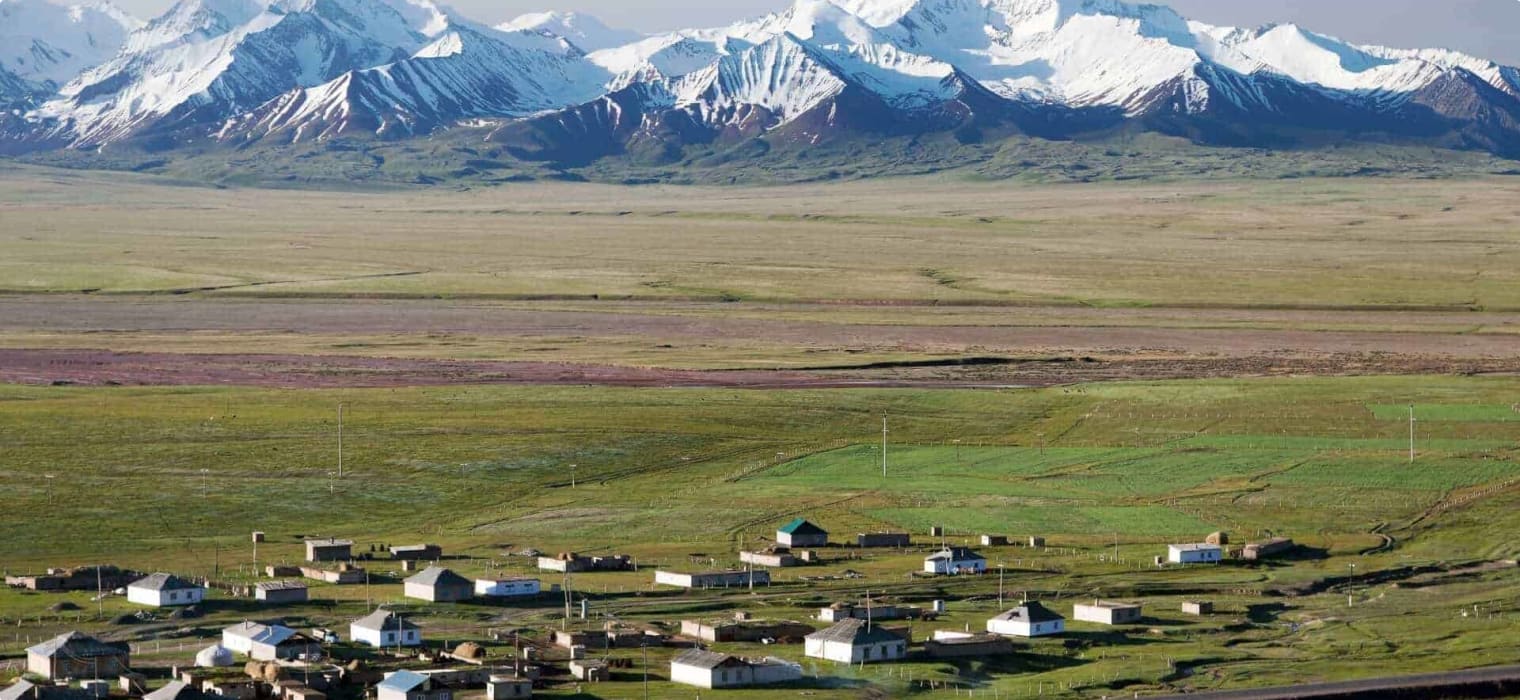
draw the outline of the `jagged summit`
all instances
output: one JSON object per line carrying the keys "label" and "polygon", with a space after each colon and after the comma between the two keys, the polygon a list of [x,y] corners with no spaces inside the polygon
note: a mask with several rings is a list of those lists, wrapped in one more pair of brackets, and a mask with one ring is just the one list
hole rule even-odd
{"label": "jagged summit", "polygon": [[[1289,23],[1237,29],[1190,21],[1166,6],[1106,0],[797,0],[783,11],[730,25],[649,35],[609,27],[590,15],[537,12],[488,28],[428,0],[184,0],[144,26],[125,26],[104,55],[57,63],[43,80],[0,62],[0,93],[26,93],[24,124],[4,131],[12,148],[35,144],[96,147],[149,136],[232,141],[324,139],[337,135],[418,136],[463,123],[496,122],[500,133],[532,141],[534,153],[575,151],[585,157],[585,143],[602,143],[605,153],[658,141],[662,153],[693,143],[773,137],[816,142],[854,133],[1028,131],[1067,138],[1124,124],[1223,143],[1288,143],[1296,133],[1325,132],[1318,140],[1370,136],[1520,153],[1520,70],[1454,51],[1357,45]],[[573,150],[547,142],[571,135],[580,141]],[[41,0],[0,0],[4,8]]]}

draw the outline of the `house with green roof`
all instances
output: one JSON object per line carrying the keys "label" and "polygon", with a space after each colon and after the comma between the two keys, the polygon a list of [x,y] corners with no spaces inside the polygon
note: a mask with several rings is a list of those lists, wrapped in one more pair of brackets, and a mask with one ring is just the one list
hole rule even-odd
{"label": "house with green roof", "polygon": [[794,548],[826,546],[828,541],[828,533],[818,526],[803,518],[798,518],[777,529],[776,544]]}

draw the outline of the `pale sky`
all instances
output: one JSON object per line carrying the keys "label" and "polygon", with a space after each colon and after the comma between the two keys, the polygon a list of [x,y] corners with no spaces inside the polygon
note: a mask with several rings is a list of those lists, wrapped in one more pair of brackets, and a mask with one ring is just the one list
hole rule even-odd
{"label": "pale sky", "polygon": [[[1374,43],[1400,48],[1450,48],[1520,67],[1520,3],[1515,0],[1162,0],[1190,18],[1215,24],[1253,26],[1269,22],[1296,22],[1312,30],[1360,43]],[[787,0],[444,0],[472,18],[494,24],[530,11],[573,10],[595,15],[612,26],[651,31],[695,27],[720,26],[736,20],[781,9],[788,4]],[[166,7],[171,0],[116,0],[121,6],[140,16],[149,16]]]}

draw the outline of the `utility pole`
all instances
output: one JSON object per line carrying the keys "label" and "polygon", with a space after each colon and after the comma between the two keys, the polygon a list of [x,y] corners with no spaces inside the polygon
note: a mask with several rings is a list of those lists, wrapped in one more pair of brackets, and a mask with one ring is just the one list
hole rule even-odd
{"label": "utility pole", "polygon": [[643,695],[645,700],[649,699],[648,674],[648,643],[641,644],[643,652]]}
{"label": "utility pole", "polygon": [[887,438],[888,434],[887,417],[883,415],[882,442],[882,475],[884,479],[888,476],[887,471],[888,467],[887,456]]}
{"label": "utility pole", "polygon": [[572,489],[575,489],[577,481],[576,478],[576,472],[577,464],[573,463],[569,465],[570,467],[572,478]]}
{"label": "utility pole", "polygon": [[44,474],[48,503],[51,507],[53,503],[53,487],[52,487],[54,476],[53,474]]}
{"label": "utility pole", "polygon": [[337,454],[338,478],[342,479],[343,473],[343,434],[344,412],[345,405],[340,402],[338,406],[338,422],[337,445]]}
{"label": "utility pole", "polygon": [[202,496],[204,500],[207,497],[209,492],[209,469],[203,468],[200,471],[202,483]]}
{"label": "utility pole", "polygon": [[103,618],[103,587],[101,565],[97,563],[97,616]]}
{"label": "utility pole", "polygon": [[572,596],[570,582],[569,562],[567,562],[566,570],[563,577],[564,599],[564,617],[562,621],[562,630],[566,630],[571,614]]}
{"label": "utility pole", "polygon": [[1409,463],[1412,464],[1416,461],[1416,419],[1414,413],[1414,405],[1410,403],[1409,408]]}

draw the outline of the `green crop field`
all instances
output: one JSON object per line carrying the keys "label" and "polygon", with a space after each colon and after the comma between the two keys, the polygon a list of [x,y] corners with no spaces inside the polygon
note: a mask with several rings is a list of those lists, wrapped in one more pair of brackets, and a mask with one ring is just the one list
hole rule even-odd
{"label": "green crop field", "polygon": [[[873,589],[882,601],[950,600],[948,616],[915,630],[975,628],[998,609],[999,577],[910,580],[939,525],[957,545],[984,533],[1047,537],[1050,549],[986,548],[1003,575],[1003,598],[1030,595],[1069,612],[1070,601],[1100,596],[1141,599],[1151,608],[1145,625],[1115,630],[1077,623],[1066,640],[1030,642],[1008,659],[844,670],[807,659],[802,692],[818,697],[859,697],[862,692],[951,694],[951,686],[1004,696],[1092,697],[1178,685],[1253,685],[1466,667],[1508,661],[1520,606],[1520,570],[1487,564],[1520,556],[1520,541],[1499,534],[1519,527],[1520,425],[1493,411],[1520,391],[1516,378],[1410,377],[1188,381],[981,392],[906,390],[766,391],[476,387],[290,391],[228,388],[0,387],[0,443],[6,444],[0,556],[9,572],[100,561],[239,581],[251,576],[250,530],[269,532],[260,563],[295,562],[301,535],[345,535],[366,543],[440,542],[463,573],[533,574],[531,559],[504,556],[518,548],[633,553],[643,565],[681,569],[736,565],[737,547],[758,543],[786,519],[806,515],[847,541],[857,532],[904,529],[918,540],[908,551],[827,551],[819,568],[778,570],[772,587],[674,597],[649,590],[649,572],[577,576],[596,613],[651,624],[745,608],[765,617],[804,619],[811,608]],[[248,615],[246,603],[221,599],[189,638],[162,626],[120,627],[100,623],[88,597],[0,592],[0,616],[16,629],[0,637],[0,655],[68,624],[154,644],[145,657],[174,662],[218,623]],[[1149,563],[1169,542],[1192,541],[1221,528],[1241,540],[1273,534],[1293,537],[1309,549],[1298,559],[1266,566],[1159,570]],[[410,606],[438,640],[478,637],[482,628],[541,628],[556,625],[555,605],[472,605]],[[365,600],[398,601],[399,577],[380,562],[373,587],[318,586],[315,604],[286,611],[293,618],[326,625],[363,613]],[[1412,404],[1418,420],[1416,463],[1408,464],[1403,424],[1370,407]],[[636,651],[615,651],[636,669],[593,697],[639,697],[642,659]],[[664,679],[669,650],[654,652],[652,697],[693,697]],[[1192,620],[1174,612],[1181,598],[1216,599],[1220,615]],[[336,477],[336,408],[345,404],[344,476]],[[1322,592],[1280,599],[1263,591],[1327,580]],[[1333,583],[1354,564],[1359,572],[1400,571],[1387,580]],[[737,652],[800,658],[800,649],[726,645]],[[63,598],[84,608],[72,622],[47,609]],[[881,416],[888,419],[888,475],[881,476]],[[102,605],[107,618],[131,608],[115,598]],[[850,570],[865,579],[802,580]]]}

